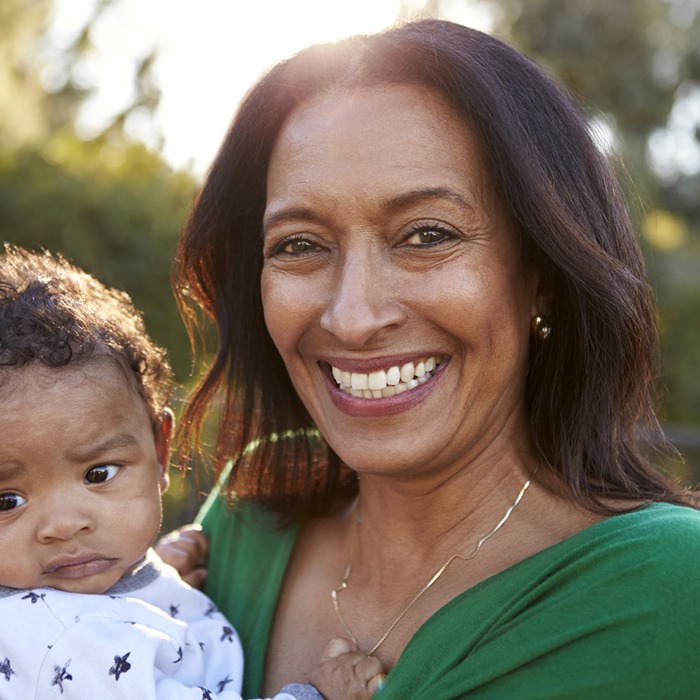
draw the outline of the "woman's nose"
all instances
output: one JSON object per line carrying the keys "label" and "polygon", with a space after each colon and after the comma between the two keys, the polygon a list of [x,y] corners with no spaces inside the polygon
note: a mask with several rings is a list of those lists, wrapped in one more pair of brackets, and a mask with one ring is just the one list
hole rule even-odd
{"label": "woman's nose", "polygon": [[338,267],[329,293],[330,297],[321,318],[321,327],[336,336],[344,345],[357,347],[364,345],[381,330],[400,325],[405,319],[405,309],[398,299],[391,274],[380,262],[371,260],[372,255],[367,252],[345,260]]}

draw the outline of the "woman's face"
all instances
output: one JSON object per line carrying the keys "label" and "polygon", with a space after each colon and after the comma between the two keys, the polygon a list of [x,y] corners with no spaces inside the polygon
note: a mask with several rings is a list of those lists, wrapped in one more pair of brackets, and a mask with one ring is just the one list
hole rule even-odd
{"label": "woman's face", "polygon": [[537,311],[537,274],[521,265],[518,242],[486,169],[475,137],[440,93],[420,86],[389,86],[338,92],[311,100],[294,111],[279,135],[270,163],[264,224],[264,265],[261,284],[266,323],[298,393],[323,435],[342,460],[360,473],[407,475],[429,471],[459,469],[468,459],[505,440],[517,446],[526,442],[523,396],[530,321]]}

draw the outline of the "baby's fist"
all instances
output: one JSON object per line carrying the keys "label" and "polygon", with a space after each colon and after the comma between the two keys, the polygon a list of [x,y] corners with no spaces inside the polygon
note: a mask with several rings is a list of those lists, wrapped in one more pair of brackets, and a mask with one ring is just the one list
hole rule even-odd
{"label": "baby's fist", "polygon": [[357,650],[356,645],[349,640],[339,637],[331,640],[326,647],[319,663],[312,673],[311,681],[327,700],[367,700],[382,687],[385,677],[384,670],[380,661]]}

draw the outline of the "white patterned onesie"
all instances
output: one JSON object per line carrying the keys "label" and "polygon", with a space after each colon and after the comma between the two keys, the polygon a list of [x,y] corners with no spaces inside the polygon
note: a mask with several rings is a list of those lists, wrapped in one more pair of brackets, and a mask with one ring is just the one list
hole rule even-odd
{"label": "white patterned onesie", "polygon": [[[141,566],[102,595],[68,593],[50,588],[23,590],[0,587],[0,700],[47,700],[59,697],[68,700],[240,700],[243,666],[243,652],[235,630],[205,595],[183,583],[178,574],[151,550]],[[287,686],[274,700],[298,700],[320,696],[312,686]]]}

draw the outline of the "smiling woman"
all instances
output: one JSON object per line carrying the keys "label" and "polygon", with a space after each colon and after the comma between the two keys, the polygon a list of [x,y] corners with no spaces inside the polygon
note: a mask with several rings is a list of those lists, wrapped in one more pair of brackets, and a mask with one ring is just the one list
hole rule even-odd
{"label": "smiling woman", "polygon": [[691,651],[700,641],[700,575],[693,561],[700,553],[700,518],[691,497],[664,480],[647,460],[644,437],[659,435],[652,399],[655,334],[653,308],[636,239],[612,173],[566,94],[533,63],[493,37],[449,22],[425,21],[306,50],[275,67],[254,86],[232,124],[182,236],[175,279],[184,308],[199,304],[214,320],[220,335],[216,358],[184,413],[184,440],[193,450],[204,415],[219,390],[223,393],[215,461],[226,474],[201,515],[211,546],[207,591],[236,624],[250,656],[245,686],[250,695],[309,678],[313,662],[330,641],[339,683],[323,695],[342,694],[342,683],[367,656],[382,663],[389,676],[354,697],[411,698],[666,698],[693,695],[700,679]]}
{"label": "smiling woman", "polygon": [[[520,444],[526,442],[527,426],[522,398],[531,319],[546,302],[537,298],[537,275],[521,264],[516,235],[495,195],[473,137],[439,91],[409,85],[342,91],[308,102],[293,113],[278,137],[268,169],[261,286],[267,330],[281,355],[296,390],[314,422],[342,460],[361,475],[374,472],[417,475],[422,470],[462,471],[464,460],[489,449],[501,454],[505,447],[494,433]],[[333,372],[350,374],[349,392],[332,379]],[[371,443],[382,449],[385,458],[377,462]],[[388,390],[388,374],[398,391]],[[393,167],[376,168],[379,161]]]}

